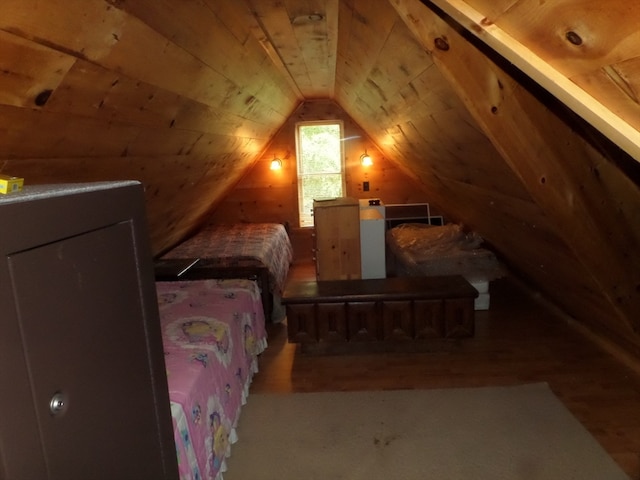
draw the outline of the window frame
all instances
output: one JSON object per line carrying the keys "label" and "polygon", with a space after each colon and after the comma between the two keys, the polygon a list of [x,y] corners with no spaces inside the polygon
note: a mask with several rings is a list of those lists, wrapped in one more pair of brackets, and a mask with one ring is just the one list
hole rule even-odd
{"label": "window frame", "polygon": [[344,143],[344,122],[339,119],[334,119],[330,120],[301,121],[295,123],[296,159],[296,166],[298,209],[298,223],[301,228],[313,228],[313,210],[309,215],[302,211],[304,203],[304,189],[302,183],[302,162],[304,154],[302,148],[300,134],[301,128],[308,126],[329,125],[337,125],[339,129],[340,171],[330,172],[326,172],[315,174],[307,174],[305,175],[317,176],[329,174],[339,174],[341,177],[341,196],[345,196],[346,192],[346,163]]}

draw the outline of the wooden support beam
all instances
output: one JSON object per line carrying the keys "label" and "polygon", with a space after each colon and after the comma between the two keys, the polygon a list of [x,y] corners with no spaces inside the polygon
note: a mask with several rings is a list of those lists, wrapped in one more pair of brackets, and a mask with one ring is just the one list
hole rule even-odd
{"label": "wooden support beam", "polygon": [[[435,5],[467,30],[521,70],[624,150],[640,163],[640,132],[628,122],[542,59],[525,45],[496,25],[487,21],[484,15],[462,0],[426,0],[421,2],[427,6]],[[404,0],[391,3],[404,4]]]}

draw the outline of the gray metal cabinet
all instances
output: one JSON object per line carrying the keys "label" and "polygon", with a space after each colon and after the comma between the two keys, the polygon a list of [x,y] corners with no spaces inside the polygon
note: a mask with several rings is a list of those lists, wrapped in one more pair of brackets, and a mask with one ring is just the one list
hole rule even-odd
{"label": "gray metal cabinet", "polygon": [[177,479],[177,468],[151,258],[148,244],[142,188],[137,182],[107,182],[95,184],[24,188],[23,192],[0,198],[0,361],[0,479]]}

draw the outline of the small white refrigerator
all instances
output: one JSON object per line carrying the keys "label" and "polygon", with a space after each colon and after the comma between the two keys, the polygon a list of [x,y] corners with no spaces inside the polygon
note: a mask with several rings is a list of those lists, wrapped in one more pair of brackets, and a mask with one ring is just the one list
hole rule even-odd
{"label": "small white refrigerator", "polygon": [[384,217],[379,208],[360,208],[360,236],[361,258],[361,278],[365,279],[378,278],[386,278],[385,234],[386,226]]}

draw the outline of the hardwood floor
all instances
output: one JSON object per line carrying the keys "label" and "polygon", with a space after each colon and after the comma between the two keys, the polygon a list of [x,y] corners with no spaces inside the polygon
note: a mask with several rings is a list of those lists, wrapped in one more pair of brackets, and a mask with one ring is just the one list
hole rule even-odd
{"label": "hardwood floor", "polygon": [[[476,333],[474,338],[454,341],[439,345],[432,352],[412,353],[365,353],[334,355],[304,355],[296,345],[287,343],[285,323],[269,326],[269,346],[260,358],[260,372],[255,376],[251,392],[295,392],[439,388],[506,385],[540,382],[547,382],[555,393],[628,474],[631,479],[640,479],[640,374],[597,346],[507,278],[491,283],[491,306],[489,311],[476,311]],[[292,268],[290,278],[314,278],[313,266],[303,265]]]}

